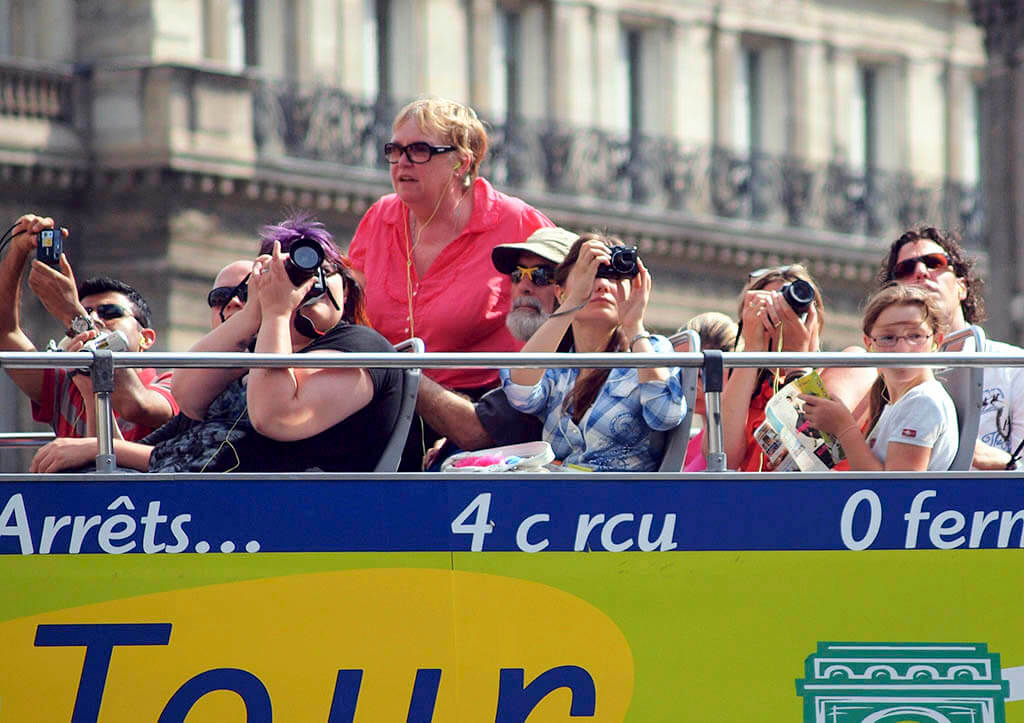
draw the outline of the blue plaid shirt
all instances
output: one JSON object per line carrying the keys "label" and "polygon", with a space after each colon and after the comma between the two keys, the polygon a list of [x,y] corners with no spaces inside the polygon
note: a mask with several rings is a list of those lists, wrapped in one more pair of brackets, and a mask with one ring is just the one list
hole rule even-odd
{"label": "blue plaid shirt", "polygon": [[[669,367],[669,380],[640,383],[635,368],[612,369],[598,396],[577,425],[562,407],[563,401],[573,388],[579,373],[578,369],[547,369],[537,386],[521,386],[510,381],[508,370],[500,370],[503,386],[510,404],[520,411],[538,416],[544,423],[544,439],[551,444],[556,459],[593,468],[597,471],[657,471],[664,451],[665,433],[681,424],[686,411],[679,367]],[[650,340],[656,352],[672,352],[672,346],[664,336],[653,336]]]}

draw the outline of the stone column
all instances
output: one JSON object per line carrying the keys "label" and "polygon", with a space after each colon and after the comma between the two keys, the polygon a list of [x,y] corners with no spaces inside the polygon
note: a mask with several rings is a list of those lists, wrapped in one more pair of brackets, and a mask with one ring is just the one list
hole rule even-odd
{"label": "stone column", "polygon": [[793,155],[807,163],[816,165],[826,163],[831,157],[832,150],[829,136],[830,126],[830,112],[827,53],[824,43],[818,40],[799,40],[793,40],[792,49],[791,76],[792,99],[789,147]]}
{"label": "stone column", "polygon": [[734,129],[735,99],[735,90],[736,64],[742,61],[740,54],[740,42],[738,33],[733,30],[719,27],[714,32],[714,85],[713,89],[714,107],[714,143],[718,146],[732,149],[735,145]]}
{"label": "stone column", "polygon": [[592,25],[588,6],[575,3],[558,1],[553,3],[551,24],[552,60],[551,74],[552,90],[551,98],[554,118],[574,125],[589,126],[595,125],[593,114],[593,68],[591,52]]}
{"label": "stone column", "polygon": [[471,31],[469,39],[470,47],[470,105],[480,111],[491,111],[492,91],[493,80],[492,76],[491,55],[493,49],[496,18],[496,0],[470,0],[469,6]]}
{"label": "stone column", "polygon": [[668,134],[691,146],[710,146],[714,138],[712,94],[713,62],[710,28],[701,21],[688,24],[678,23],[672,27],[672,38],[668,44],[670,57],[668,73]]}
{"label": "stone column", "polygon": [[376,66],[378,58],[365,56],[366,47],[363,36],[363,25],[365,21],[363,0],[338,0],[339,27],[337,31],[336,57],[337,61],[336,77],[342,89],[361,97],[368,97],[373,89],[367,87],[365,68],[367,63]]}
{"label": "stone column", "polygon": [[946,176],[953,180],[963,180],[964,172],[965,155],[963,144],[967,108],[965,103],[971,90],[969,72],[965,67],[953,64],[947,65],[945,90],[948,101],[946,105],[946,151],[945,162]]}
{"label": "stone column", "polygon": [[228,45],[230,0],[203,0],[203,53],[204,59],[218,63],[225,63],[229,60],[228,53]]}
{"label": "stone column", "polygon": [[620,131],[624,131],[615,120],[623,116],[622,106],[624,92],[619,87],[617,71],[617,60],[619,53],[620,22],[617,13],[606,7],[595,8],[594,24],[595,64],[594,71],[597,78],[594,120],[593,125]]}
{"label": "stone column", "polygon": [[[986,296],[992,306],[993,315],[985,324],[989,336],[1020,344],[1024,335],[1024,268],[1017,259],[1024,250],[1024,64],[1024,10],[1017,0],[968,0],[974,20],[985,30],[985,45],[988,58],[984,86],[982,157],[984,170],[985,238],[989,259]],[[1009,304],[995,303],[997,299],[1009,300]],[[1010,313],[1001,312],[1008,306]]]}

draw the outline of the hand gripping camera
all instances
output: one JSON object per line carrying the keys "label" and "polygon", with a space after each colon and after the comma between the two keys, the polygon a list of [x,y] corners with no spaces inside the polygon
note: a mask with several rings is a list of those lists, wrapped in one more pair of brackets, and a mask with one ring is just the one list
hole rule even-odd
{"label": "hand gripping camera", "polygon": [[285,268],[293,285],[300,286],[311,277],[322,272],[322,265],[325,260],[325,253],[321,245],[312,239],[300,238],[291,244],[288,251],[289,256],[285,261]]}
{"label": "hand gripping camera", "polygon": [[309,338],[315,338],[322,335],[308,318],[302,315],[301,307],[326,294],[335,309],[342,310],[327,284],[323,266],[326,256],[324,249],[319,242],[308,238],[299,238],[289,246],[289,256],[285,261],[285,269],[294,286],[300,286],[312,277],[317,278],[300,305],[300,311],[293,322],[295,327],[300,333]]}
{"label": "hand gripping camera", "polygon": [[639,272],[638,262],[639,258],[637,246],[615,246],[610,249],[610,264],[600,264],[596,276],[600,278],[618,279],[633,278],[637,276]]}
{"label": "hand gripping camera", "polygon": [[55,268],[59,268],[62,251],[62,240],[61,231],[59,225],[55,224],[54,228],[41,230],[37,235],[36,254],[36,258],[40,261]]}
{"label": "hand gripping camera", "polygon": [[801,279],[797,279],[788,283],[781,287],[780,292],[783,297],[792,308],[796,314],[801,315],[806,314],[815,299],[814,288],[808,281]]}

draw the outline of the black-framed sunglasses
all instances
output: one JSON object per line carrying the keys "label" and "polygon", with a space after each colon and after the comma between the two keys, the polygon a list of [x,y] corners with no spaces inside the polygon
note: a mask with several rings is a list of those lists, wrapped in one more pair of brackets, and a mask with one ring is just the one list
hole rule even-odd
{"label": "black-framed sunglasses", "polygon": [[232,299],[236,297],[243,303],[247,303],[248,291],[247,283],[251,274],[247,274],[245,278],[238,284],[232,287],[215,287],[208,293],[207,302],[210,309],[217,308],[226,306]]}
{"label": "black-framed sunglasses", "polygon": [[416,164],[428,163],[436,155],[451,152],[457,149],[453,145],[435,146],[423,141],[404,145],[393,142],[384,143],[384,156],[390,164],[397,164],[404,153],[410,162]]}
{"label": "black-framed sunglasses", "polygon": [[951,261],[948,255],[943,252],[935,252],[905,259],[895,264],[892,269],[891,274],[892,279],[900,280],[911,277],[916,271],[918,263],[923,263],[929,271],[936,270],[945,270],[951,266]]}
{"label": "black-framed sunglasses", "polygon": [[517,265],[515,269],[511,271],[509,275],[513,283],[519,283],[525,278],[531,281],[535,286],[542,287],[554,283],[554,267],[545,265],[526,267]]}
{"label": "black-framed sunglasses", "polygon": [[[118,304],[109,303],[105,303],[94,306],[84,306],[86,314],[90,316],[94,314],[99,319],[103,321],[109,321],[125,317],[130,317],[138,319],[132,311]],[[139,321],[140,325],[143,322]]]}

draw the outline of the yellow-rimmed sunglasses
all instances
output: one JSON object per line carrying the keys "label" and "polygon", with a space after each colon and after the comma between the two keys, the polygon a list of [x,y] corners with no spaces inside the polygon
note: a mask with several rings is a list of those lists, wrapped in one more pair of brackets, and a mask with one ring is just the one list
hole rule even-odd
{"label": "yellow-rimmed sunglasses", "polygon": [[509,274],[513,283],[520,283],[524,277],[529,280],[536,286],[540,287],[548,285],[554,282],[554,267],[545,265],[526,267],[517,265],[515,269]]}

